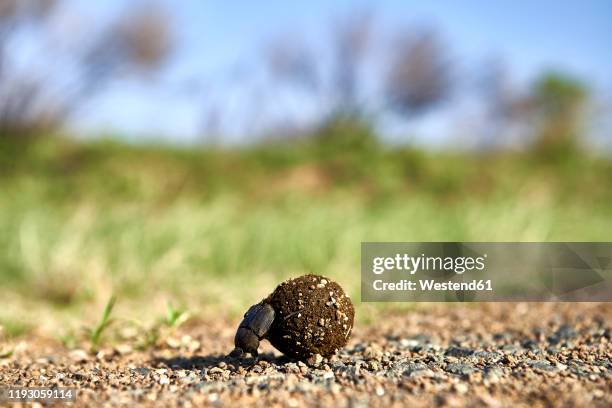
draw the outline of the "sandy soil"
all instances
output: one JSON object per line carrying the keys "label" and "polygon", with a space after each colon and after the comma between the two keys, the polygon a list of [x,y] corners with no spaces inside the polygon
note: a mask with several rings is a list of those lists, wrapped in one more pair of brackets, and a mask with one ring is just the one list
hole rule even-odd
{"label": "sandy soil", "polygon": [[306,364],[284,358],[266,343],[257,361],[250,358],[238,360],[224,357],[231,349],[236,322],[210,320],[185,327],[162,343],[146,351],[135,351],[129,343],[103,349],[95,355],[79,349],[69,350],[56,343],[37,338],[25,338],[18,341],[11,356],[0,359],[0,386],[71,386],[79,389],[75,406],[154,406],[246,405],[267,406],[455,406],[474,405],[497,406],[612,406],[612,344],[610,338],[612,304],[500,304],[440,305],[382,319],[367,326],[356,325],[353,336],[347,347],[334,358]]}

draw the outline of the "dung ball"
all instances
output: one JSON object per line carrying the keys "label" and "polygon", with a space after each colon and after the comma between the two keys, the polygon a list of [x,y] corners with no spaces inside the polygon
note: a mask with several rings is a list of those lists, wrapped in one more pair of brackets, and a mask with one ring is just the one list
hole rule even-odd
{"label": "dung ball", "polygon": [[280,284],[263,302],[270,304],[275,311],[276,315],[268,333],[267,338],[273,346],[286,355],[301,360],[306,360],[312,356],[318,354],[324,357],[329,357],[334,354],[347,343],[353,327],[354,317],[354,308],[351,301],[339,284],[326,277],[310,274],[287,280]]}

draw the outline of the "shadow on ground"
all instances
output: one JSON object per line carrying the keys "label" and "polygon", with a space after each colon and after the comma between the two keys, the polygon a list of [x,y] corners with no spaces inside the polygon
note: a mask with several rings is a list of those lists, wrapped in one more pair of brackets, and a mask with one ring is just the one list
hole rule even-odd
{"label": "shadow on ground", "polygon": [[231,364],[238,367],[243,367],[247,368],[252,366],[261,361],[265,361],[272,364],[278,365],[282,365],[287,363],[297,361],[284,356],[278,356],[272,353],[261,353],[257,358],[249,357],[236,358],[221,354],[214,354],[208,355],[187,357],[179,356],[168,358],[156,358],[151,361],[151,365],[156,366],[164,366],[171,369],[179,369],[183,370],[194,369],[200,369],[217,367],[222,363]]}

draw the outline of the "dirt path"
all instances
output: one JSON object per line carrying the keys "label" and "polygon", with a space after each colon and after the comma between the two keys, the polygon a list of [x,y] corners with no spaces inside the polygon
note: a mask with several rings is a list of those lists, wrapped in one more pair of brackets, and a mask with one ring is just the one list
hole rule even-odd
{"label": "dirt path", "polygon": [[612,304],[492,304],[464,306],[444,305],[391,317],[365,327],[357,325],[349,345],[336,358],[311,366],[286,360],[265,344],[260,361],[227,359],[223,356],[231,349],[235,322],[204,322],[185,329],[162,345],[146,352],[132,351],[129,345],[119,345],[93,356],[79,350],[69,350],[37,339],[23,340],[10,358],[0,359],[0,385],[73,386],[79,388],[76,406],[88,406],[94,403],[112,406],[152,406],[158,404],[174,406],[215,405],[301,406],[306,405],[339,406],[460,406],[464,405],[513,406],[612,406],[612,344],[610,339]]}

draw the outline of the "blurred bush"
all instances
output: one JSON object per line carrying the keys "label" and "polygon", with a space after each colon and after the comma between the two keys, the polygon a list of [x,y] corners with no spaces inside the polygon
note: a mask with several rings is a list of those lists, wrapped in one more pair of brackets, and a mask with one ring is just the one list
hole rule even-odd
{"label": "blurred bush", "polygon": [[558,72],[553,72],[544,74],[534,82],[532,93],[533,107],[536,118],[535,141],[534,147],[537,152],[549,158],[563,159],[575,152],[581,145],[580,137],[584,130],[583,118],[589,98],[588,88],[579,80],[566,74]]}
{"label": "blurred bush", "polygon": [[[103,27],[86,27],[87,33],[73,37],[80,39],[67,49],[61,45],[61,41],[53,41],[54,18],[57,10],[73,6],[60,0],[1,0],[0,5],[0,139],[7,138],[25,140],[42,135],[49,135],[58,130],[80,109],[111,81],[128,73],[141,74],[158,70],[168,58],[172,47],[172,36],[167,13],[157,6],[141,4],[126,10],[125,14]],[[32,36],[38,50],[29,62],[25,70],[16,63],[19,52],[18,38],[23,41],[24,33]],[[55,78],[50,68],[58,65],[62,67],[61,78]]]}

